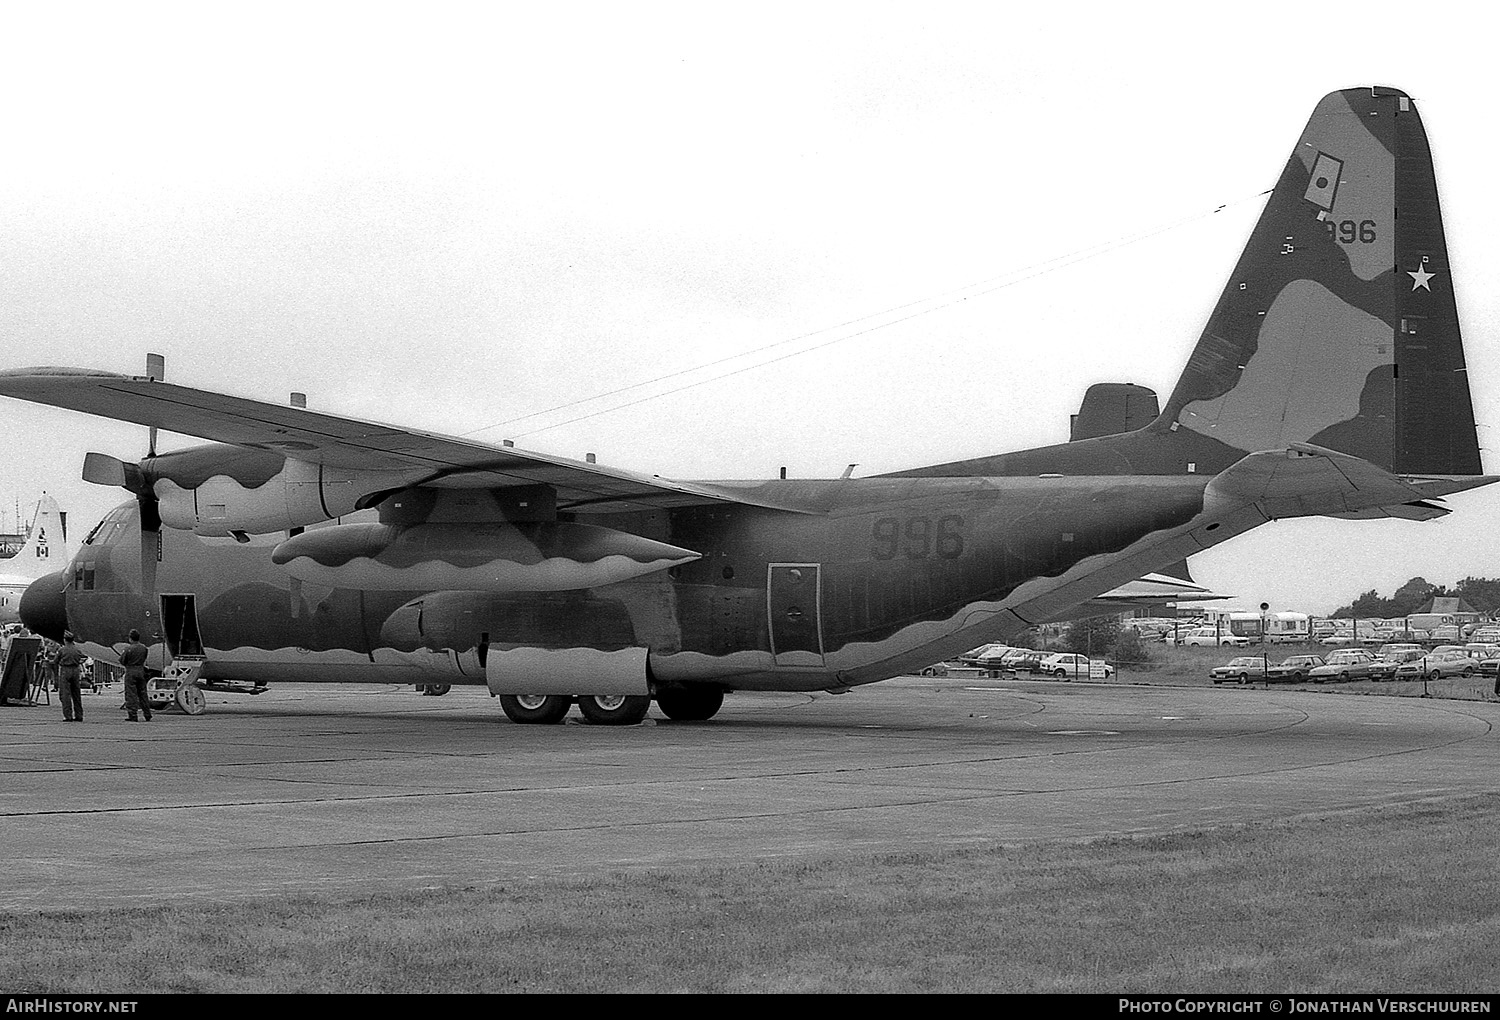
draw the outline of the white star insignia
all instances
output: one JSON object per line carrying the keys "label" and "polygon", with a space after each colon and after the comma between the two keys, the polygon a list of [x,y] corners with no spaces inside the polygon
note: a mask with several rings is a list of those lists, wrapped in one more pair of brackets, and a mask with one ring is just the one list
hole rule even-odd
{"label": "white star insignia", "polygon": [[1436,275],[1426,271],[1424,265],[1420,265],[1416,271],[1407,271],[1407,273],[1414,281],[1412,289],[1414,291],[1419,288],[1432,292],[1428,282]]}

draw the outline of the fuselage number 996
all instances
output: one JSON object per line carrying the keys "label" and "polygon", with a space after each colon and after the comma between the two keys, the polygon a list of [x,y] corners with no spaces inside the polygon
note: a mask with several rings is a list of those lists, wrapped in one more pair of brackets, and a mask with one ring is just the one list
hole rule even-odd
{"label": "fuselage number 996", "polygon": [[914,517],[905,519],[889,517],[876,520],[873,524],[871,554],[875,560],[890,560],[902,556],[908,559],[918,560],[934,556],[945,559],[955,559],[963,553],[962,517],[958,515],[947,515],[934,520],[927,517]]}

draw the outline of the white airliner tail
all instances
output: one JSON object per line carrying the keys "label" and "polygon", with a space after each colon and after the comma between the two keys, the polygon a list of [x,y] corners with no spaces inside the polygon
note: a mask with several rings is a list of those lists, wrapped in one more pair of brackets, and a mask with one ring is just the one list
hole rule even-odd
{"label": "white airliner tail", "polygon": [[66,531],[66,515],[52,496],[42,493],[26,540],[15,557],[0,560],[0,577],[8,582],[15,579],[34,580],[63,569],[70,559]]}

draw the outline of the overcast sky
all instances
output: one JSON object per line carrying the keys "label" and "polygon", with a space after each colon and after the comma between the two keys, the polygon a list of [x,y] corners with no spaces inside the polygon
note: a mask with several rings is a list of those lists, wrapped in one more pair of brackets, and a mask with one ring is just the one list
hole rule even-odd
{"label": "overcast sky", "polygon": [[[1434,149],[1486,470],[1500,473],[1500,249],[1489,25],[1430,5],[1181,5],[820,4],[297,4],[4,8],[0,84],[7,98],[0,178],[0,367],[71,365],[140,373],[148,349],[165,354],[171,381],[279,401],[300,389],[318,409],[574,456],[677,478],[834,477],[853,461],[862,475],[1061,441],[1089,383],[1132,380],[1168,395],[1313,105],[1334,88],[1387,83],[1415,96]],[[1198,580],[1243,602],[1323,612],[1374,586],[1386,594],[1415,574],[1449,585],[1466,575],[1500,576],[1500,486],[1450,498],[1453,515],[1438,522],[1282,522],[1193,559]],[[45,488],[64,502],[76,538],[125,495],[78,480],[84,452],[143,455],[144,429],[3,400],[2,523]]]}

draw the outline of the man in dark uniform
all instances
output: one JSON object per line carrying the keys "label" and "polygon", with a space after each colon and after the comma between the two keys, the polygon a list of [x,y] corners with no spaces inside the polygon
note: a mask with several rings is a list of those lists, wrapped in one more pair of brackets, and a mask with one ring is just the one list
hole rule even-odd
{"label": "man in dark uniform", "polygon": [[85,657],[75,643],[75,636],[70,632],[65,632],[62,646],[56,657],[57,687],[64,717],[68,721],[83,721],[83,713],[80,684],[82,667]]}
{"label": "man in dark uniform", "polygon": [[137,721],[137,710],[143,711],[145,721],[151,721],[152,714],[146,688],[147,684],[145,665],[148,653],[147,647],[141,643],[139,631],[132,629],[129,633],[129,644],[120,656],[120,663],[124,670],[126,708],[128,721]]}

